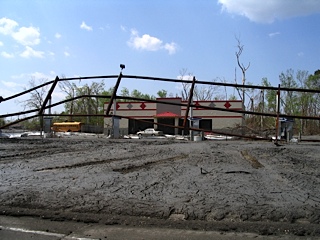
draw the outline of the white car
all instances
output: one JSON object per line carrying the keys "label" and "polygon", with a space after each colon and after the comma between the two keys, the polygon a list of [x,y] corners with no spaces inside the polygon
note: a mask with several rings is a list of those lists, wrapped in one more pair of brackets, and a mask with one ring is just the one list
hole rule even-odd
{"label": "white car", "polygon": [[136,132],[138,133],[136,134],[140,137],[145,136],[156,136],[163,135],[163,132],[162,131],[158,131],[152,128],[148,128],[143,131]]}

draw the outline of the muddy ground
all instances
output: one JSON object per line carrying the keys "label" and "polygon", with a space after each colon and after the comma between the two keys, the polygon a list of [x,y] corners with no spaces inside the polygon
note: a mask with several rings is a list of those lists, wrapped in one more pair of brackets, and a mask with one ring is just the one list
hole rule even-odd
{"label": "muddy ground", "polygon": [[0,139],[0,214],[38,216],[55,220],[72,220],[138,226],[150,226],[223,231],[253,232],[263,235],[276,235],[289,234],[301,236],[320,236],[320,143],[306,142],[284,144],[278,147],[268,141],[207,141],[195,142],[161,139],[127,139],[115,140],[95,137],[71,138],[36,139],[32,138],[8,139]]}

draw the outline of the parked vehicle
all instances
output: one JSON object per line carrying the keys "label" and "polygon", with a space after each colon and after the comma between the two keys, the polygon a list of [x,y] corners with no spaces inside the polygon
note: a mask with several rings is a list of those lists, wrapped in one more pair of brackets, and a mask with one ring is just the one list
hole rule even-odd
{"label": "parked vehicle", "polygon": [[205,135],[204,138],[208,140],[230,140],[234,138],[235,137],[223,135],[207,134],[209,135]]}
{"label": "parked vehicle", "polygon": [[163,135],[163,132],[162,131],[158,131],[152,128],[148,128],[143,131],[136,132],[138,133],[136,134],[140,137],[139,138],[143,136],[159,136]]}
{"label": "parked vehicle", "polygon": [[53,123],[52,130],[56,132],[80,132],[81,130],[81,122],[55,122],[57,123]]}

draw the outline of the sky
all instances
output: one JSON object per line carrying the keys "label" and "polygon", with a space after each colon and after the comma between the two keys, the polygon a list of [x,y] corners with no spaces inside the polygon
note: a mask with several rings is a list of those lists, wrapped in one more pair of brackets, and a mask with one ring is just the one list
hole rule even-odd
{"label": "sky", "polygon": [[[220,80],[232,83],[241,83],[241,71],[237,66],[236,55],[238,38],[244,47],[240,60],[246,67],[250,63],[246,76],[247,81],[255,85],[261,84],[262,78],[266,78],[274,86],[278,86],[280,73],[289,69],[307,71],[311,74],[320,67],[320,0],[314,0],[198,0],[85,0],[0,0],[0,96],[5,98],[27,89],[30,79],[52,81],[56,76],[75,77],[111,75],[118,75],[120,71],[119,64],[126,64],[122,74],[178,79],[183,70],[202,81],[215,81]],[[129,79],[122,82],[119,88],[126,87],[131,91],[135,89],[153,95],[163,89],[174,95],[182,90],[180,84]],[[21,103],[23,98],[0,103],[0,115],[22,110]],[[57,90],[53,94],[53,102],[62,100],[65,96]],[[115,85],[115,79],[105,79],[106,89]],[[82,80],[79,85],[91,82]]]}

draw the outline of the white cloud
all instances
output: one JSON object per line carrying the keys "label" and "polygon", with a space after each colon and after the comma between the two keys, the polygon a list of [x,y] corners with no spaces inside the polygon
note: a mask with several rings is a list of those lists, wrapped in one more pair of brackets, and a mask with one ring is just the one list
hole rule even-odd
{"label": "white cloud", "polygon": [[162,45],[162,41],[159,39],[155,37],[153,37],[147,34],[145,34],[141,37],[139,36],[137,31],[133,30],[132,30],[131,34],[131,38],[129,42],[131,46],[132,46],[136,49],[138,49],[150,51],[156,51],[160,49]]}
{"label": "white cloud", "polygon": [[80,28],[88,31],[92,31],[93,30],[91,26],[89,26],[83,21],[81,25],[80,24]]}
{"label": "white cloud", "polygon": [[5,34],[3,35],[8,35],[12,34],[16,26],[17,28],[18,24],[18,23],[13,20],[6,18],[1,18],[0,21],[0,33]]}
{"label": "white cloud", "polygon": [[52,73],[51,71],[49,75],[44,73],[38,72],[33,72],[35,73],[28,74],[31,78],[34,77],[36,79],[46,79],[50,80],[54,79],[54,74],[50,74]]}
{"label": "white cloud", "polygon": [[58,39],[62,37],[62,35],[58,33],[56,33],[55,35],[55,39],[56,38]]}
{"label": "white cloud", "polygon": [[168,44],[170,43],[166,43],[164,46],[164,48],[168,51],[171,56],[171,54],[175,54],[175,53],[177,49],[177,44],[173,42],[172,43]]}
{"label": "white cloud", "polygon": [[20,54],[21,57],[28,58],[34,57],[37,58],[43,58],[44,52],[40,51],[37,51],[28,46],[27,45],[25,51]]}
{"label": "white cloud", "polygon": [[29,79],[33,78],[38,79],[46,79],[51,80],[55,79],[55,73],[54,71],[50,71],[50,73],[48,74],[43,73],[39,72],[27,73],[23,73],[19,75],[14,75],[10,77],[13,79]]}
{"label": "white cloud", "polygon": [[6,53],[8,52],[3,51],[2,53],[1,51],[1,56],[5,58],[14,58],[14,54]]}
{"label": "white cloud", "polygon": [[268,37],[272,37],[271,38],[276,36],[281,34],[279,33],[281,32],[275,32],[267,34],[270,36]]}
{"label": "white cloud", "polygon": [[244,16],[254,22],[267,23],[271,23],[278,19],[284,19],[293,17],[310,15],[316,13],[320,13],[320,0],[269,0],[265,1],[251,0],[218,0],[218,3],[222,5],[222,9],[232,14],[236,14]]}
{"label": "white cloud", "polygon": [[38,45],[40,42],[40,32],[39,28],[32,27],[22,27],[16,30],[15,30],[18,25],[18,23],[13,20],[6,18],[1,18],[0,21],[0,33],[2,34],[11,36],[12,38],[20,44],[26,46]]}
{"label": "white cloud", "polygon": [[185,80],[192,81],[194,76],[187,74],[189,75],[185,75],[181,76],[182,75],[177,76],[177,79],[181,80]]}
{"label": "white cloud", "polygon": [[25,77],[25,75],[23,74],[19,74],[21,75],[14,75],[10,77],[13,79],[20,79]]}
{"label": "white cloud", "polygon": [[32,27],[21,27],[18,31],[12,34],[12,37],[19,43],[25,46],[36,45],[40,43],[40,31],[38,28]]}
{"label": "white cloud", "polygon": [[[1,83],[0,85],[4,85],[0,87],[0,96],[4,97],[8,97],[13,95],[17,93],[17,92],[21,92],[26,86],[25,84],[21,83],[17,83],[13,81],[1,81]],[[8,109],[8,112],[13,111],[10,109]]]}
{"label": "white cloud", "polygon": [[[8,35],[13,38],[16,42],[24,46],[25,46],[25,50],[20,54],[21,57],[26,58],[34,57],[39,58],[43,58],[45,53],[41,51],[37,51],[30,47],[30,46],[37,45],[40,43],[40,29],[32,26],[30,27],[22,27],[18,29],[15,28],[19,25],[16,21],[6,18],[1,18],[0,21],[0,34]],[[7,58],[12,58],[15,56],[13,55],[3,51],[2,53],[1,51],[1,56]],[[2,42],[0,42],[0,46],[4,46]]]}
{"label": "white cloud", "polygon": [[[187,75],[178,75],[177,78],[179,80],[184,80],[192,82],[190,81],[192,81],[194,76],[193,76],[189,74]],[[191,85],[192,84],[189,84],[183,87],[183,85],[182,84],[177,82],[175,85],[175,89],[179,91],[181,91],[185,88],[184,87],[188,89],[190,89]]]}
{"label": "white cloud", "polygon": [[25,86],[24,84],[20,84],[15,82],[9,81],[1,81],[1,83],[5,86],[9,88],[23,87]]}
{"label": "white cloud", "polygon": [[107,25],[99,27],[99,29],[103,31],[109,29],[110,29],[110,25]]}
{"label": "white cloud", "polygon": [[0,41],[0,46],[4,46],[3,42]]}
{"label": "white cloud", "polygon": [[[59,88],[56,88],[54,92],[53,91],[52,96],[55,100],[56,101],[60,101],[65,100],[66,96],[66,93],[62,92]],[[65,110],[63,109],[61,110],[59,111],[61,111]],[[64,105],[59,105],[62,106]]]}
{"label": "white cloud", "polygon": [[131,29],[131,36],[129,42],[128,40],[128,45],[133,48],[136,49],[140,50],[153,51],[157,51],[163,49],[168,50],[169,54],[173,54],[176,52],[177,48],[177,44],[173,43],[173,42],[169,44],[170,43],[163,44],[163,41],[155,37],[145,34],[140,37],[137,31],[133,29],[132,31]]}
{"label": "white cloud", "polygon": [[71,56],[70,55],[70,53],[66,51],[65,50],[64,55],[67,57]]}
{"label": "white cloud", "polygon": [[[3,98],[9,97],[17,93],[16,91],[10,91],[8,88],[0,87],[0,96],[5,97]],[[4,110],[3,113],[9,113],[11,111],[12,114],[12,110],[9,108],[6,109],[8,110]]]}

